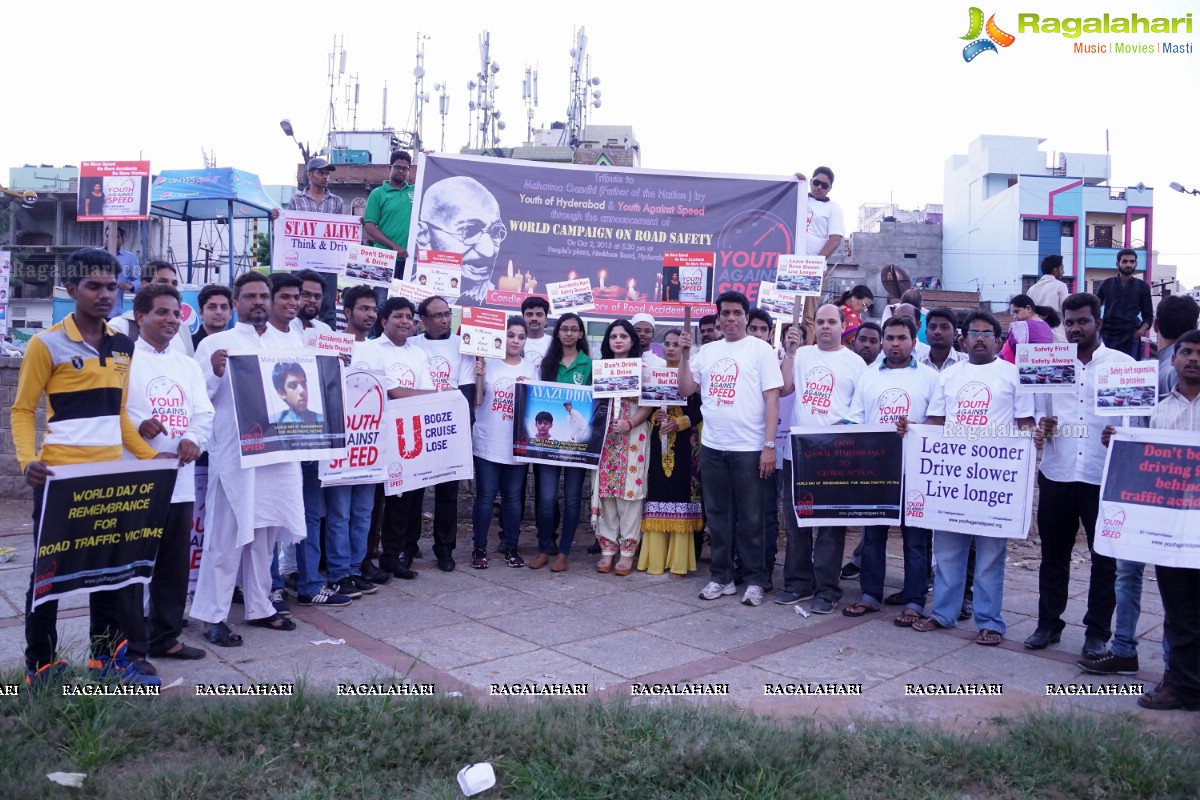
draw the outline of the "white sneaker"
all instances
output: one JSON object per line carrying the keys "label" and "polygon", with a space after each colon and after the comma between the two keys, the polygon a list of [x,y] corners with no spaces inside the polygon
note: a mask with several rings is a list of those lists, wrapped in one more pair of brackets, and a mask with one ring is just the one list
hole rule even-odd
{"label": "white sneaker", "polygon": [[757,607],[762,604],[764,597],[764,592],[761,587],[754,585],[749,585],[745,591],[741,602],[745,605]]}
{"label": "white sneaker", "polygon": [[736,590],[734,583],[725,584],[715,581],[710,581],[702,590],[699,595],[700,599],[710,600],[714,600],[722,596],[726,596],[734,594]]}

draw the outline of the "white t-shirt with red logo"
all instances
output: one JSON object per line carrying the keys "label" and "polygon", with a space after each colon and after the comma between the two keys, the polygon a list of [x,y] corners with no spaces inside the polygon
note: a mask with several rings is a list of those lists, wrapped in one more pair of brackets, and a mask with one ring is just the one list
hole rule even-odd
{"label": "white t-shirt with red logo", "polygon": [[352,357],[352,364],[356,366],[365,365],[374,370],[385,374],[392,382],[391,388],[400,388],[424,390],[434,389],[428,370],[426,352],[413,344],[413,339],[408,338],[403,346],[396,346],[386,336],[382,336],[365,344],[360,348],[356,347]]}
{"label": "white t-shirt with red logo", "polygon": [[524,358],[527,363],[531,365],[536,375],[540,375],[541,366],[542,362],[552,340],[551,335],[544,335],[537,339],[527,338],[524,347]]}
{"label": "white t-shirt with red logo", "polygon": [[910,365],[899,369],[889,369],[884,361],[873,365],[859,377],[847,421],[856,424],[895,424],[902,416],[912,423],[922,423],[927,419],[929,405],[938,386],[939,376],[938,372],[910,357]]}
{"label": "white t-shirt with red logo", "polygon": [[[798,348],[793,363],[793,378],[795,387],[791,427],[826,426],[836,424],[846,417],[849,411],[857,379],[868,368],[861,357],[845,346],[833,351],[823,351],[814,344]],[[790,459],[791,453],[789,436],[785,456]]]}
{"label": "white t-shirt with red logo", "polygon": [[[158,435],[147,443],[160,452],[176,452],[182,439],[188,439],[204,450],[210,441],[214,418],[214,408],[209,397],[204,376],[197,362],[171,347],[161,354],[140,337],[135,344],[134,355],[131,361],[125,409],[136,428],[151,417],[157,420],[168,433]],[[171,503],[195,502],[195,462],[179,468]],[[134,459],[133,455],[124,450],[123,459]]]}
{"label": "white t-shirt with red logo", "polygon": [[450,387],[457,388],[465,384],[474,384],[474,357],[460,354],[460,336],[452,335],[445,339],[431,340],[423,334],[408,341],[426,352],[427,368],[435,389],[443,390]]}
{"label": "white t-shirt with red logo", "polygon": [[513,428],[515,393],[518,377],[533,381],[537,378],[530,364],[523,359],[518,365],[508,365],[501,359],[487,358],[483,400],[477,409],[476,423],[473,431],[473,449],[475,455],[488,461],[501,464],[515,464],[513,453]]}
{"label": "white t-shirt with red logo", "polygon": [[721,341],[708,344],[689,361],[693,378],[700,387],[704,425],[702,440],[704,445],[715,450],[738,452],[760,451],[764,448],[766,427],[764,391],[781,387],[783,380],[773,348],[762,340],[748,336],[736,342]]}
{"label": "white t-shirt with red logo", "polygon": [[1033,395],[1019,393],[1019,376],[1016,366],[998,358],[987,364],[978,366],[966,360],[939,374],[939,382],[927,412],[929,416],[944,416],[946,425],[962,425],[974,427],[997,426],[1012,426],[1015,419],[1034,417]]}

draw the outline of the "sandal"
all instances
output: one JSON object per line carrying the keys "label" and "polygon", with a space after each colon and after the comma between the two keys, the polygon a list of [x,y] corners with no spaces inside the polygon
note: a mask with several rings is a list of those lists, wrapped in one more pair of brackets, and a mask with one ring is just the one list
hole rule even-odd
{"label": "sandal", "polygon": [[857,618],[864,616],[869,613],[875,613],[880,611],[879,607],[870,604],[862,600],[842,609],[844,616]]}
{"label": "sandal", "polygon": [[616,558],[616,555],[603,555],[596,566],[596,572],[606,574],[612,571],[613,567],[613,563]]}
{"label": "sandal", "polygon": [[970,619],[973,615],[973,602],[967,599],[961,606],[958,618],[961,622]]}
{"label": "sandal", "polygon": [[936,618],[929,616],[916,621],[910,626],[912,630],[920,632],[928,632],[940,629],[944,629],[948,627],[940,623]]}
{"label": "sandal", "polygon": [[251,626],[283,631],[290,631],[295,630],[296,626],[293,621],[275,612],[271,617],[249,620],[246,623]]}
{"label": "sandal", "polygon": [[997,631],[985,628],[979,631],[978,635],[974,640],[975,644],[986,646],[998,646],[1003,640],[1003,635]]}
{"label": "sandal", "polygon": [[617,576],[627,576],[632,573],[633,565],[633,556],[622,556],[617,562],[614,571]]}
{"label": "sandal", "polygon": [[894,624],[899,627],[910,628],[916,623],[922,619],[921,614],[913,609],[906,609],[894,619]]}
{"label": "sandal", "polygon": [[222,647],[233,647],[243,645],[243,640],[241,636],[232,632],[225,622],[219,622],[209,627],[209,628],[204,634],[204,639],[213,644]]}

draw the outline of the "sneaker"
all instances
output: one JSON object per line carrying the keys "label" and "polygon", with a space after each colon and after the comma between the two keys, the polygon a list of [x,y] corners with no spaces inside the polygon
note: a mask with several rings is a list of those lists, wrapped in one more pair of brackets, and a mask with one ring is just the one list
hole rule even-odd
{"label": "sneaker", "polygon": [[358,575],[351,575],[349,577],[356,589],[364,595],[373,594],[378,591],[378,587],[372,582]]}
{"label": "sneaker", "polygon": [[851,562],[847,562],[842,568],[840,574],[840,579],[847,580],[859,577],[861,571],[860,566]]}
{"label": "sneaker", "polygon": [[321,605],[333,607],[343,607],[352,604],[352,598],[345,595],[336,593],[332,591],[326,586],[322,586],[315,595],[310,596],[299,594],[297,598],[299,604],[303,606],[317,605]]}
{"label": "sneaker", "polygon": [[127,658],[127,641],[122,641],[111,656],[94,657],[89,659],[88,666],[89,677],[95,680],[101,680],[114,679],[123,684],[149,686],[162,686],[159,678],[141,673]]}
{"label": "sneaker", "polygon": [[1075,663],[1085,671],[1093,674],[1108,675],[1135,675],[1139,669],[1139,664],[1137,654],[1127,657],[1117,655],[1111,651],[1097,657],[1092,658],[1086,657],[1080,659]]}
{"label": "sneaker", "polygon": [[817,614],[831,614],[837,606],[837,602],[832,602],[824,598],[818,598],[812,601],[810,608],[811,612]]}
{"label": "sneaker", "polygon": [[474,548],[472,555],[471,566],[476,569],[486,569],[489,565],[489,560],[486,551],[481,548]]}
{"label": "sneaker", "polygon": [[33,692],[43,691],[59,684],[63,681],[69,668],[69,663],[65,660],[60,659],[48,664],[44,665],[36,670],[26,670],[25,684],[28,689]]}
{"label": "sneaker", "polygon": [[286,591],[282,589],[273,589],[270,593],[269,597],[276,613],[286,617],[291,615],[290,607],[286,600]]}
{"label": "sneaker", "polygon": [[516,568],[525,567],[525,562],[516,549],[511,549],[503,552],[504,558],[509,567]]}
{"label": "sneaker", "polygon": [[363,592],[357,588],[352,578],[348,576],[335,581],[331,585],[332,591],[338,594],[344,595],[352,599],[358,599],[363,596]]}
{"label": "sneaker", "polygon": [[802,601],[812,599],[814,595],[811,591],[807,593],[803,594],[787,591],[779,593],[774,599],[774,603],[782,605],[793,605]]}
{"label": "sneaker", "polygon": [[710,600],[714,600],[722,596],[728,596],[736,593],[736,588],[733,583],[725,584],[715,581],[710,581],[702,590],[699,595],[700,599]]}
{"label": "sneaker", "polygon": [[762,604],[764,596],[764,592],[763,588],[755,585],[749,585],[745,591],[741,600],[742,604],[750,606],[757,607]]}

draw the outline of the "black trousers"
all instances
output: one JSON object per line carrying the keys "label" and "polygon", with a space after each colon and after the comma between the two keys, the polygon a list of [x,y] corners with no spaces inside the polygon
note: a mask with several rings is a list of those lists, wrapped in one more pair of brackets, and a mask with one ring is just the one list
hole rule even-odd
{"label": "black trousers", "polygon": [[[57,658],[57,621],[58,601],[48,601],[33,608],[33,593],[36,564],[35,558],[35,569],[31,570],[30,583],[26,596],[26,613],[25,626],[26,646],[25,653],[27,669],[34,670],[51,663]],[[122,590],[110,591],[97,591],[89,593],[90,623],[90,653],[95,657],[110,655],[116,647],[125,637],[121,623],[122,607],[119,594]],[[39,532],[43,493],[35,488],[33,510],[34,532],[35,543]]]}
{"label": "black trousers", "polygon": [[[146,589],[142,584],[135,584],[121,590],[123,609],[122,617],[131,620],[128,636],[128,654],[145,658],[151,652],[160,653],[173,648],[181,633],[188,586],[189,572],[190,537],[194,514],[194,502],[171,504],[149,587],[150,607],[148,618],[144,616]],[[142,625],[133,624],[137,620],[142,620]]]}
{"label": "black trousers", "polygon": [[1157,566],[1156,575],[1164,612],[1164,634],[1170,646],[1170,668],[1165,677],[1166,684],[1180,699],[1189,704],[1200,704],[1200,570]]}
{"label": "black trousers", "polygon": [[[382,558],[389,560],[402,554],[415,557],[421,532],[421,515],[425,489],[422,488],[396,496],[387,496],[385,500],[381,531]],[[436,557],[450,556],[455,548],[457,535],[458,497],[459,481],[449,481],[434,486],[433,551]]]}
{"label": "black trousers", "polygon": [[1089,483],[1052,481],[1039,472],[1038,479],[1040,494],[1037,515],[1041,543],[1042,559],[1039,574],[1039,624],[1059,632],[1066,626],[1061,618],[1068,601],[1071,556],[1081,522],[1084,529],[1091,556],[1091,564],[1087,610],[1083,619],[1087,636],[1107,641],[1111,636],[1111,625],[1116,603],[1115,587],[1116,563],[1113,558],[1096,554],[1093,550],[1100,487]]}

